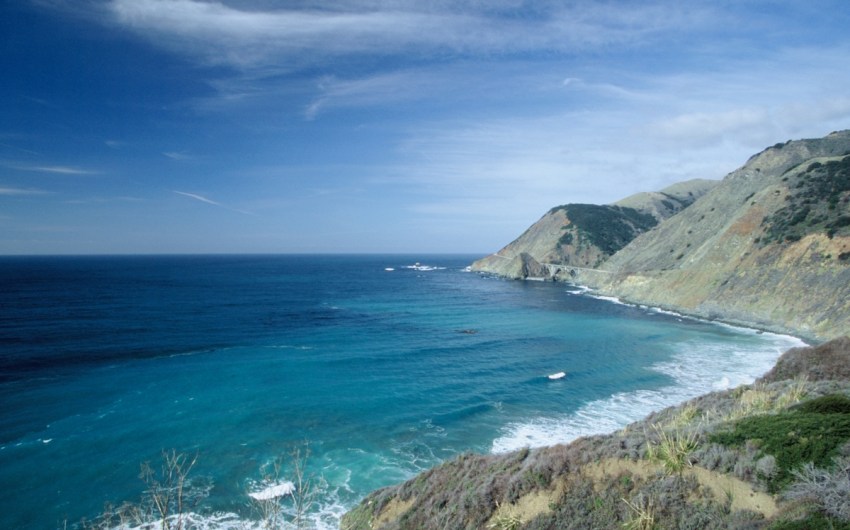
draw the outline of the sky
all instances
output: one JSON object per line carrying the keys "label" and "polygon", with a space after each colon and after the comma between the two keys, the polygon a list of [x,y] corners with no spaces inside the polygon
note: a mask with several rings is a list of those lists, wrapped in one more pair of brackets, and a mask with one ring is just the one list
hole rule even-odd
{"label": "sky", "polygon": [[748,0],[536,0],[0,0],[0,254],[299,253],[492,253],[507,244],[554,206],[569,203],[605,203],[693,178],[721,179],[766,146],[792,139],[820,137],[850,125],[850,10],[846,0],[776,1]]}

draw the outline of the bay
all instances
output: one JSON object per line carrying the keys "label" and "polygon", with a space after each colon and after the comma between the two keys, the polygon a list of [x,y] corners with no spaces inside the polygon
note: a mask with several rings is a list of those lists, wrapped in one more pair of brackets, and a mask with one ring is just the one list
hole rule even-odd
{"label": "bay", "polygon": [[[651,412],[705,392],[749,382],[769,368],[784,349],[802,344],[798,339],[701,321],[594,297],[577,286],[555,283],[506,281],[466,271],[475,256],[307,255],[297,256],[0,257],[0,463],[0,528],[58,528],[98,514],[105,504],[139,500],[144,485],[138,478],[140,462],[157,463],[164,449],[198,456],[193,474],[213,483],[203,507],[208,528],[235,528],[257,517],[248,494],[263,489],[261,467],[297,447],[310,447],[307,468],[318,494],[309,519],[316,528],[335,528],[342,513],[373,489],[401,481],[465,451],[496,452],[568,441],[579,436],[616,429]],[[563,370],[568,375],[555,381],[546,376]]]}

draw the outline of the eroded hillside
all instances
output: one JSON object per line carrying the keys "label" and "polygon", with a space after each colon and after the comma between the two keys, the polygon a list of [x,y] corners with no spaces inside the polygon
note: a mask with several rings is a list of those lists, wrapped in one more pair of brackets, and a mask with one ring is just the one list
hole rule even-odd
{"label": "eroded hillside", "polygon": [[661,306],[709,318],[716,318],[823,339],[844,335],[850,327],[850,183],[850,156],[850,132],[835,133],[821,140],[806,140],[774,146],[758,154],[690,207],[638,237],[600,266],[608,273],[581,272],[577,280],[633,302]]}

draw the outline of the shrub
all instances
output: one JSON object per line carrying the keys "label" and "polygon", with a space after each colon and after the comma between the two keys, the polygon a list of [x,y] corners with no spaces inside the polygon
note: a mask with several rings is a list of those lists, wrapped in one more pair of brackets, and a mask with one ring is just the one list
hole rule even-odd
{"label": "shrub", "polygon": [[[850,218],[837,207],[838,203],[850,190],[850,157],[846,156],[840,160],[833,160],[824,164],[812,163],[804,171],[792,176],[788,183],[789,189],[794,189],[795,193],[786,195],[787,205],[777,211],[769,218],[765,218],[762,224],[765,228],[766,235],[761,240],[765,243],[773,241],[796,241],[811,233],[825,233],[832,238],[839,230],[850,225]],[[819,222],[803,223],[811,213]]]}
{"label": "shrub", "polygon": [[823,514],[845,521],[850,521],[850,459],[844,458],[839,460],[831,471],[826,469],[819,468],[809,463],[793,473],[796,480],[788,489],[785,497],[795,500],[802,500],[814,503]]}
{"label": "shrub", "polygon": [[686,435],[676,430],[671,435],[660,429],[656,428],[660,441],[656,444],[648,443],[647,455],[650,460],[654,460],[660,462],[668,474],[681,474],[686,467],[693,466],[690,457],[691,454],[697,446],[697,434],[693,433]]}
{"label": "shrub", "polygon": [[604,205],[582,204],[570,204],[563,207],[571,223],[595,245],[608,254],[612,254],[624,247],[638,235],[657,225],[657,221],[652,215],[639,212],[633,208]]}
{"label": "shrub", "polygon": [[777,472],[767,480],[769,490],[776,493],[792,481],[793,471],[810,462],[819,467],[826,466],[839,449],[850,437],[850,414],[812,412],[812,410],[829,409],[834,401],[833,397],[813,399],[806,406],[776,414],[748,417],[738,420],[731,431],[712,434],[710,438],[713,442],[729,446],[741,446],[753,440],[758,442],[762,455],[772,455],[776,458]]}
{"label": "shrub", "polygon": [[839,394],[830,394],[819,398],[810,400],[793,408],[793,410],[804,413],[821,414],[850,414],[850,397]]}
{"label": "shrub", "polygon": [[850,530],[850,523],[838,521],[818,513],[814,513],[803,519],[797,520],[783,520],[773,523],[768,530]]}

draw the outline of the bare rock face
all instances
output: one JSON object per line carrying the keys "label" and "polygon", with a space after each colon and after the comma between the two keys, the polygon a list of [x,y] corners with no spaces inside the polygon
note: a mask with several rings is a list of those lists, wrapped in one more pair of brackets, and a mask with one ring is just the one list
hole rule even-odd
{"label": "bare rock face", "polygon": [[552,276],[549,271],[548,267],[541,264],[529,253],[524,252],[511,258],[504,258],[497,256],[491,256],[485,259],[491,260],[488,267],[491,272],[510,279],[551,279]]}

